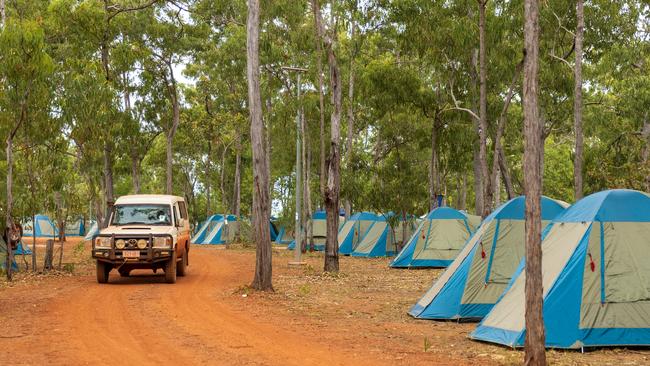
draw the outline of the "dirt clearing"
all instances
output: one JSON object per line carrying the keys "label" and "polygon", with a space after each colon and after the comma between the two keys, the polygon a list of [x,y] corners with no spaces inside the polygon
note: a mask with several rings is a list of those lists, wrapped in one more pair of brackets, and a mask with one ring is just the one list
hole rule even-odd
{"label": "dirt clearing", "polygon": [[[363,365],[474,364],[489,365],[518,364],[522,358],[521,352],[468,340],[467,335],[475,325],[414,320],[405,313],[439,274],[441,270],[392,270],[387,268],[388,259],[341,258],[341,274],[333,276],[321,274],[322,254],[306,254],[307,265],[301,268],[289,268],[287,264],[293,255],[282,249],[274,250],[274,293],[256,293],[249,290],[254,264],[254,251],[235,247],[227,250],[214,247],[192,247],[189,274],[174,285],[165,284],[162,274],[155,275],[149,271],[134,271],[133,277],[121,278],[114,270],[108,285],[96,284],[88,246],[79,247],[73,243],[66,246],[65,259],[68,271],[57,275],[40,276],[21,273],[13,284],[0,283],[0,364],[16,365],[25,364],[79,365],[104,363],[139,364],[290,365]],[[549,351],[549,360],[553,365],[644,365],[649,363],[650,350],[609,349],[586,353]]]}

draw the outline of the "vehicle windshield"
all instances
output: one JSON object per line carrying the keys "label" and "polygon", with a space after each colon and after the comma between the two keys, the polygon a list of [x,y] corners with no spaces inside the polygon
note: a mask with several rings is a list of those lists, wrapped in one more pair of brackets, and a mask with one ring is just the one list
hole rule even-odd
{"label": "vehicle windshield", "polygon": [[128,205],[115,205],[111,224],[119,226],[133,224],[152,225],[171,226],[171,210],[169,205],[159,204],[130,204]]}

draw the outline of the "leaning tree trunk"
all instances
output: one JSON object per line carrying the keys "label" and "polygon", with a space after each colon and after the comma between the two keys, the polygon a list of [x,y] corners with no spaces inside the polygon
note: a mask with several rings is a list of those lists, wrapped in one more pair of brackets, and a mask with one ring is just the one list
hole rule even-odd
{"label": "leaning tree trunk", "polygon": [[[481,174],[481,166],[479,149],[480,139],[478,139],[473,147],[473,171],[474,181],[475,203],[475,215],[483,215],[484,208],[484,189],[483,187],[485,183],[482,179]],[[478,65],[478,50],[474,49],[472,53],[471,61],[472,67],[471,66],[470,76],[472,95],[472,111],[476,116],[478,113],[478,99],[476,98],[477,82],[478,82],[476,72]],[[473,118],[473,126],[478,135],[479,134],[480,128],[480,122],[478,118]],[[469,12],[469,17],[474,18],[471,6]]]}
{"label": "leaning tree trunk", "polygon": [[542,138],[543,128],[539,117],[538,98],[539,27],[538,20],[538,0],[525,0],[524,7],[525,18],[524,33],[524,66],[523,89],[524,124],[524,171],[526,231],[526,243],[525,318],[526,331],[525,342],[525,365],[546,365],[545,348],[545,337],[542,308],[543,304],[541,229],[541,204],[543,144]]}
{"label": "leaning tree trunk", "polygon": [[506,157],[503,148],[500,148],[498,154],[499,152],[499,167],[505,187],[508,198],[508,200],[513,199],[516,195],[515,193],[511,175],[508,167]]}
{"label": "leaning tree trunk", "polygon": [[575,144],[574,169],[574,189],[576,201],[583,197],[583,142],[582,119],[582,67],[583,47],[584,13],[583,0],[577,0],[576,5],[576,9],[577,27],[575,37],[575,60],[574,77],[575,81],[574,98],[574,122]]}
{"label": "leaning tree trunk", "polygon": [[260,86],[259,65],[259,0],[248,0],[247,33],[247,69],[248,99],[251,125],[250,129],[253,158],[253,196],[252,219],[254,239],[256,243],[256,263],[254,279],[251,286],[257,290],[272,291],[272,253],[269,228],[268,223],[270,218],[268,169],[264,145],[264,125],[262,119],[262,112]]}
{"label": "leaning tree trunk", "polygon": [[332,36],[326,33],[323,28],[322,17],[318,0],[313,0],[313,5],[315,16],[319,31],[327,53],[328,63],[330,71],[330,88],[332,92],[332,98],[333,110],[331,115],[330,138],[330,154],[327,163],[327,182],[325,187],[324,196],[327,218],[326,247],[325,251],[324,270],[327,272],[338,272],[339,268],[338,245],[339,207],[340,179],[340,154],[339,150],[340,130],[340,125],[342,105],[342,90],[340,82],[340,72],[338,62],[334,51],[333,38],[337,34],[332,30]]}
{"label": "leaning tree trunk", "polygon": [[479,104],[479,153],[480,173],[482,184],[483,206],[483,210],[480,214],[485,217],[491,212],[491,192],[489,188],[489,177],[487,157],[487,131],[488,127],[487,114],[487,77],[486,54],[486,13],[486,6],[487,0],[478,0],[479,4],[479,87],[480,91]]}
{"label": "leaning tree trunk", "polygon": [[503,175],[503,179],[508,195],[508,199],[512,199],[511,195],[512,187],[507,169],[504,169],[505,165],[503,147],[501,141],[504,134],[507,121],[507,112],[514,94],[516,84],[519,79],[523,64],[519,63],[515,68],[515,72],[505,99],[501,114],[497,122],[496,134],[494,142],[494,153],[491,180],[491,184],[494,190],[494,207],[498,207],[499,203],[500,188],[499,183],[499,175]]}

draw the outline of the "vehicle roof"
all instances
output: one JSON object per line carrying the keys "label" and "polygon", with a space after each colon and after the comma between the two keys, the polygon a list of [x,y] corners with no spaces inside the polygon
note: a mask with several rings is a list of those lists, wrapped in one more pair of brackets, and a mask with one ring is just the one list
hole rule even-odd
{"label": "vehicle roof", "polygon": [[165,204],[171,204],[175,203],[179,201],[184,201],[183,197],[168,195],[142,194],[141,194],[139,195],[128,195],[119,197],[114,204],[133,204],[142,203]]}

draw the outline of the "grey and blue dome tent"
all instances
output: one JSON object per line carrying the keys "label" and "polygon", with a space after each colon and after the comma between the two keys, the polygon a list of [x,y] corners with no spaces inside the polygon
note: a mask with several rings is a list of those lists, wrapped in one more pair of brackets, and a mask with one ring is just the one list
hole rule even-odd
{"label": "grey and blue dome tent", "polygon": [[277,240],[278,232],[278,230],[276,226],[273,222],[274,221],[269,221],[270,235],[271,242],[273,242]]}
{"label": "grey and blue dome tent", "polygon": [[191,239],[191,244],[209,244],[216,245],[225,244],[231,241],[234,234],[234,227],[228,227],[231,225],[236,225],[238,219],[233,215],[221,215],[217,214],[209,217],[200,225],[199,229]]}
{"label": "grey and blue dome tent", "polygon": [[[509,201],[498,208],[482,222],[455,259],[420,300],[410,309],[409,314],[416,318],[425,319],[479,319],[485,316],[494,305],[505,289],[525,253],[525,220],[524,216],[525,196],[520,196]],[[541,204],[543,225],[547,224],[564,210],[564,204],[543,196]]]}
{"label": "grey and blue dome tent", "polygon": [[77,236],[84,236],[85,234],[85,227],[84,220],[81,218],[78,219],[67,223],[66,226],[65,230],[66,236],[76,237]]}
{"label": "grey and blue dome tent", "polygon": [[390,213],[386,215],[376,215],[376,220],[363,236],[359,243],[354,249],[350,255],[356,257],[379,257],[396,255],[396,245],[404,235],[404,230],[406,230],[406,236],[410,237],[413,230],[413,226],[411,222],[407,222],[405,229],[402,219],[392,230],[387,218],[394,215]]}
{"label": "grey and blue dome tent", "polygon": [[45,215],[40,214],[35,216],[35,224],[33,224],[31,218],[23,224],[23,236],[49,237],[53,238],[58,236],[58,229],[53,221],[49,217]]}
{"label": "grey and blue dome tent", "polygon": [[440,207],[433,210],[421,220],[416,231],[407,244],[393,261],[390,266],[394,268],[435,267],[447,267],[453,261],[476,228],[473,223],[477,220],[470,220],[467,214],[448,207]]}
{"label": "grey and blue dome tent", "polygon": [[[313,213],[311,223],[312,221],[312,235],[314,243],[314,249],[318,251],[324,251],[325,247],[326,235],[327,228],[326,227],[326,211],[317,211]],[[295,240],[293,240],[288,245],[287,249],[292,250],[295,248]]]}
{"label": "grey and blue dome tent", "polygon": [[287,233],[285,228],[283,225],[279,230],[274,241],[277,244],[285,245],[290,244],[293,240],[293,238],[291,238],[290,234]]}
{"label": "grey and blue dome tent", "polygon": [[378,215],[368,212],[360,212],[351,216],[344,224],[341,228],[338,234],[339,252],[341,254],[348,255],[352,253],[368,231],[373,225],[379,221]]}
{"label": "grey and blue dome tent", "polygon": [[[647,256],[650,251],[650,196],[642,192],[630,190],[607,190],[583,198],[553,220],[545,230],[542,244],[543,300],[543,315],[546,333],[546,346],[556,348],[576,348],[602,346],[650,346],[650,261]],[[525,299],[524,292],[526,273],[524,260],[503,296],[470,336],[471,338],[515,347],[523,347],[525,335],[524,316]]]}

